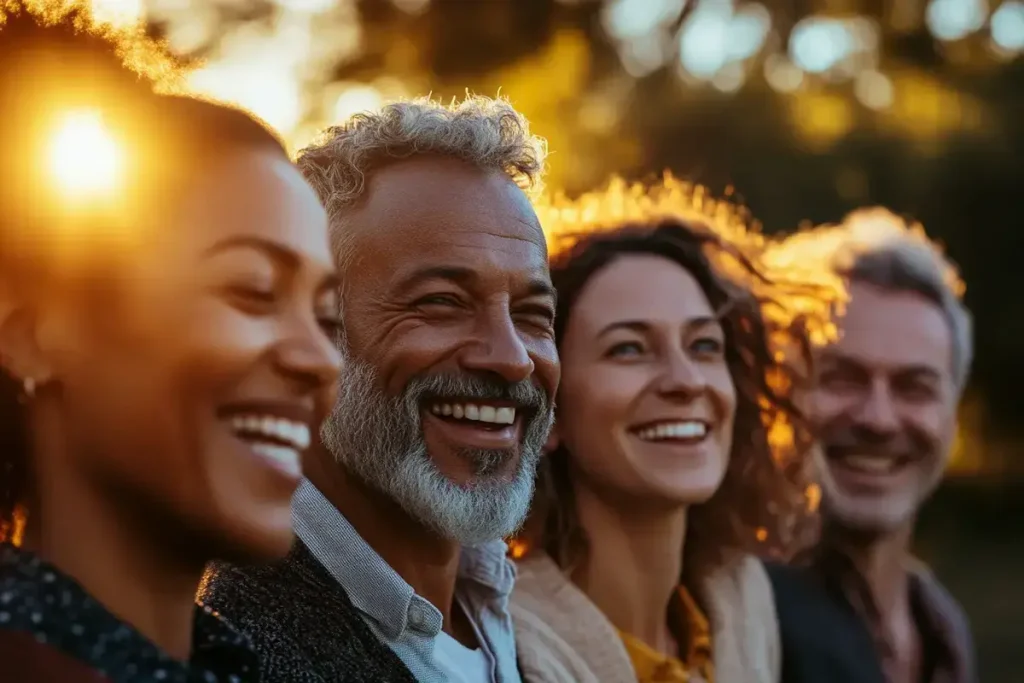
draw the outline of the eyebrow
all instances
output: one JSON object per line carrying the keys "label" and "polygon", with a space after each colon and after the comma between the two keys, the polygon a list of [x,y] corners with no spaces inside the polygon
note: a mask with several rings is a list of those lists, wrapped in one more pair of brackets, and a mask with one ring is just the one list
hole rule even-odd
{"label": "eyebrow", "polygon": [[[433,280],[445,280],[466,288],[474,284],[479,278],[478,274],[473,270],[463,266],[442,265],[424,267],[413,272],[400,283],[400,289],[408,290],[423,282]],[[527,296],[546,296],[556,301],[557,293],[553,286],[548,280],[541,278],[532,278],[529,283],[527,289]]]}
{"label": "eyebrow", "polygon": [[[241,235],[227,238],[217,242],[207,248],[203,253],[204,258],[210,258],[227,251],[246,248],[258,251],[266,255],[273,261],[293,270],[297,268],[300,262],[300,257],[291,249],[275,241],[260,237]],[[340,279],[338,273],[333,270],[325,275],[320,285],[321,289],[336,288],[340,287]]]}
{"label": "eyebrow", "polygon": [[[626,329],[640,333],[648,332],[653,327],[649,322],[642,320],[623,320],[610,323],[601,329],[597,335],[599,338],[613,331],[620,329]],[[692,329],[709,325],[720,325],[719,318],[712,316],[700,316],[688,320],[684,324],[684,328],[688,331]]]}
{"label": "eyebrow", "polygon": [[[922,376],[937,381],[941,381],[942,377],[942,373],[933,367],[928,365],[916,364],[908,364],[895,367],[889,371],[893,374],[899,375]],[[865,369],[865,364],[861,361],[849,356],[826,350],[822,355],[822,360],[829,361],[838,365],[859,369]]]}

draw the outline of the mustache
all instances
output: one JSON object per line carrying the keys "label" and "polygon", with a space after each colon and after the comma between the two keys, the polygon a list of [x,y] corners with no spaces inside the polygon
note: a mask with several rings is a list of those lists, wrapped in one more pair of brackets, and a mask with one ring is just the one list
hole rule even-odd
{"label": "mustache", "polygon": [[407,406],[419,410],[420,405],[424,399],[479,400],[497,400],[511,402],[519,408],[524,408],[536,413],[545,413],[550,409],[551,399],[545,391],[529,380],[512,383],[492,375],[464,373],[442,373],[414,377],[406,386],[405,395]]}
{"label": "mustache", "polygon": [[927,436],[910,429],[904,429],[894,433],[882,433],[867,427],[856,425],[844,425],[826,430],[822,440],[826,450],[831,455],[842,455],[850,452],[867,453],[900,457],[906,456],[911,457],[927,452],[933,445]]}

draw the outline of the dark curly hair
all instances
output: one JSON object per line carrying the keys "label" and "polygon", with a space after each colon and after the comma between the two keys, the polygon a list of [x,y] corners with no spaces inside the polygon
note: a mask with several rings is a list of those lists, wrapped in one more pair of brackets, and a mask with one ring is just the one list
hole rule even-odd
{"label": "dark curly hair", "polygon": [[[133,225],[145,223],[147,216],[163,216],[172,212],[181,190],[194,182],[229,149],[240,147],[266,148],[287,157],[286,148],[269,129],[244,112],[202,100],[173,94],[174,90],[158,87],[174,68],[173,61],[137,32],[95,25],[84,5],[73,3],[16,2],[0,0],[0,145],[5,160],[0,169],[0,286],[23,297],[46,287],[50,292],[65,285],[56,271],[54,251],[66,248],[67,237],[53,223],[73,219],[77,237],[98,235],[109,226],[61,213],[62,197],[54,196],[45,176],[39,172],[40,145],[48,132],[39,124],[48,122],[54,113],[85,106],[103,113],[105,122],[135,154],[135,163],[122,189],[124,194],[143,201],[144,216],[124,210]],[[10,376],[6,369],[0,370],[0,542],[19,542],[27,513],[25,506],[31,490],[31,442],[21,379]],[[34,78],[28,88],[26,76]]]}
{"label": "dark curly hair", "polygon": [[[695,277],[714,309],[720,311],[726,339],[726,359],[738,395],[732,451],[723,483],[710,500],[689,510],[683,571],[700,571],[727,559],[735,551],[786,558],[816,532],[815,491],[809,478],[809,456],[814,443],[809,428],[793,399],[793,391],[807,375],[811,339],[832,334],[831,306],[842,294],[841,281],[825,272],[813,277],[789,278],[760,259],[770,241],[762,235],[743,210],[726,201],[714,201],[702,189],[668,177],[653,186],[615,182],[604,192],[585,196],[573,203],[562,198],[538,209],[551,247],[551,276],[558,293],[556,339],[560,345],[577,298],[594,275],[627,253],[656,255],[675,262]],[[511,544],[513,556],[522,556],[535,547],[546,551],[563,570],[570,572],[587,558],[589,544],[599,540],[587,538],[576,516],[568,453],[561,446],[541,462],[535,505],[520,537]]]}

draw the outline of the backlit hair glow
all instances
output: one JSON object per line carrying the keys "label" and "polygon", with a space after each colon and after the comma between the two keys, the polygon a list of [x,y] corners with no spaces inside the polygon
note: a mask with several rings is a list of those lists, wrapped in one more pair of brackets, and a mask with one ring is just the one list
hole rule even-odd
{"label": "backlit hair glow", "polygon": [[[665,175],[658,183],[646,184],[614,180],[603,190],[572,199],[559,195],[538,202],[537,213],[548,240],[553,280],[560,296],[556,333],[559,343],[577,295],[591,276],[619,254],[644,253],[668,258],[692,273],[720,314],[726,334],[726,358],[737,392],[737,410],[730,462],[722,485],[707,503],[691,508],[684,566],[691,572],[721,561],[734,551],[751,551],[784,557],[805,544],[817,529],[813,513],[819,496],[809,477],[813,437],[793,399],[809,368],[810,347],[834,339],[833,312],[846,296],[842,281],[830,268],[774,267],[762,258],[776,240],[763,234],[746,210],[729,200],[714,198],[705,188]],[[567,572],[585,559],[589,542],[576,520],[565,449],[558,449],[542,462],[534,513],[511,551],[518,556],[536,546],[545,550]]]}

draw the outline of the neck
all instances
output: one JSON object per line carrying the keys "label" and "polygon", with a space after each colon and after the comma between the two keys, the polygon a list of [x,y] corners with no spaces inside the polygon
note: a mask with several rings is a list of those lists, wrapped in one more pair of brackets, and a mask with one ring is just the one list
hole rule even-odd
{"label": "neck", "polygon": [[587,486],[578,484],[576,491],[577,514],[587,537],[591,540],[587,561],[574,572],[573,580],[609,619],[618,630],[631,634],[665,655],[678,656],[678,647],[668,627],[668,610],[681,581],[683,549],[686,530],[686,508],[638,510],[634,506],[616,505],[604,500]]}
{"label": "neck", "polygon": [[[83,478],[66,466],[50,466],[45,477],[37,477],[35,501],[26,530],[24,545],[74,579],[96,600],[119,619],[129,624],[169,655],[181,661],[189,660],[192,646],[194,598],[205,564],[164,532],[154,533],[153,524],[144,525],[137,514],[115,504],[112,496],[83,484]],[[35,458],[34,462],[46,461],[58,465],[69,462],[71,458]],[[53,446],[54,438],[42,437],[40,446]]]}
{"label": "neck", "polygon": [[898,622],[911,619],[910,606],[908,564],[913,524],[909,522],[899,528],[888,532],[867,534],[839,528],[829,528],[826,532],[835,544],[848,556],[867,585],[876,608],[883,624],[893,626]]}
{"label": "neck", "polygon": [[458,543],[440,537],[432,530],[410,516],[387,496],[367,486],[344,470],[325,449],[316,449],[316,453],[309,457],[304,465],[305,474],[310,480],[352,525],[367,544],[422,597],[427,600],[442,613],[445,632],[451,634],[452,614],[460,550]]}

